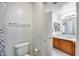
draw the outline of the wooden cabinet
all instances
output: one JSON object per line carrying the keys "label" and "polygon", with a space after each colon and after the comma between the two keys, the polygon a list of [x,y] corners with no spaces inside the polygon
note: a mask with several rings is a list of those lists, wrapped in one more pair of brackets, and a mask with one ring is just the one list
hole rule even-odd
{"label": "wooden cabinet", "polygon": [[54,38],[53,43],[53,47],[58,48],[60,48],[60,41],[59,43],[60,40],[56,38]]}
{"label": "wooden cabinet", "polygon": [[58,38],[55,38],[54,36],[53,41],[53,47],[54,47],[64,52],[74,56],[75,54],[75,43],[72,41],[67,40]]}
{"label": "wooden cabinet", "polygon": [[74,42],[66,40],[61,40],[61,45],[60,49],[65,52],[71,55],[75,55],[74,52],[74,47],[75,49]]}

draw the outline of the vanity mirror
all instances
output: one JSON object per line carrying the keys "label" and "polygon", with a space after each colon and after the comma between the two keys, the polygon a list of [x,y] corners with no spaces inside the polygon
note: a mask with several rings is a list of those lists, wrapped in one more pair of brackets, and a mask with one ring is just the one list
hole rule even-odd
{"label": "vanity mirror", "polygon": [[73,15],[72,17],[68,17],[63,19],[63,26],[64,34],[69,35],[75,35],[75,17]]}
{"label": "vanity mirror", "polygon": [[55,7],[55,10],[53,12],[52,20],[53,18],[52,22],[54,31],[53,29],[54,36],[55,35],[64,36],[62,35],[67,36],[65,35],[72,37],[70,36],[75,36],[76,34],[76,14],[75,3],[67,3],[61,4],[62,3],[55,5],[54,9]]}

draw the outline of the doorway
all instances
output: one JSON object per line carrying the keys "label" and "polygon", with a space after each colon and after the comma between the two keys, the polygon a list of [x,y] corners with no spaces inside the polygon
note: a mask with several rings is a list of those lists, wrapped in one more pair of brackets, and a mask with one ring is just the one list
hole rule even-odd
{"label": "doorway", "polygon": [[[46,45],[46,54],[48,53],[49,54],[47,51],[51,50],[49,51],[51,52],[52,50],[52,56],[72,56],[70,55],[74,56],[75,54],[75,42],[76,38],[75,37],[75,33],[74,35],[70,34],[66,34],[65,31],[65,27],[64,29],[65,26],[64,25],[66,21],[62,21],[64,20],[66,20],[62,18],[66,16],[73,15],[74,14],[74,16],[72,16],[72,18],[75,17],[75,13],[76,12],[71,10],[69,11],[65,11],[64,15],[62,12],[61,14],[62,10],[62,5],[67,4],[65,5],[66,7],[65,8],[69,7],[67,6],[71,4],[74,5],[74,3],[67,3],[61,2],[63,3],[59,3],[56,5],[52,3],[46,3],[49,5],[45,5],[45,16],[46,30],[46,35],[47,37],[45,47]],[[51,49],[48,47],[51,45]],[[74,31],[72,32],[75,32],[75,28]],[[49,44],[48,42],[50,42],[50,45]],[[52,4],[53,7],[51,7]],[[72,9],[75,10],[75,8]],[[69,26],[69,27],[73,28],[70,26]],[[73,40],[68,40],[71,39]],[[75,19],[74,20],[75,22]]]}

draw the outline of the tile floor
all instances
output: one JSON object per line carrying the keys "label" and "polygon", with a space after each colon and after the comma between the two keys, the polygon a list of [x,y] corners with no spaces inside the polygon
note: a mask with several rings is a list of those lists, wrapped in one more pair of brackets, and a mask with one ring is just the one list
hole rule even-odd
{"label": "tile floor", "polygon": [[55,48],[51,48],[53,49],[52,52],[52,56],[70,56],[70,55],[63,52]]}

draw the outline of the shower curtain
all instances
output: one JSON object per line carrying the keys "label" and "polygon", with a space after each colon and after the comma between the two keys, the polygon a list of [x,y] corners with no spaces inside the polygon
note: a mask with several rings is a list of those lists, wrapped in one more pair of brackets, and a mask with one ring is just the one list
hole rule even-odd
{"label": "shower curtain", "polygon": [[5,56],[5,44],[4,33],[2,29],[0,29],[0,56]]}

